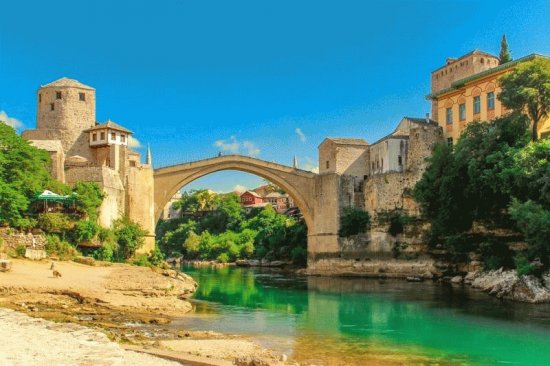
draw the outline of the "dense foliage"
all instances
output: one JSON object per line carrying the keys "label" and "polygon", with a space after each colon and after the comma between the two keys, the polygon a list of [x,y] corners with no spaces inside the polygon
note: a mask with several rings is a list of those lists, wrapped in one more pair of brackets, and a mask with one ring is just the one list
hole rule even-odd
{"label": "dense foliage", "polygon": [[203,189],[184,194],[176,206],[182,209],[183,214],[182,218],[160,222],[157,228],[157,237],[161,249],[167,255],[182,254],[189,259],[213,259],[226,262],[249,258],[284,259],[292,260],[296,263],[305,264],[307,256],[306,243],[306,228],[304,224],[286,216],[279,214],[269,205],[262,209],[254,209],[250,214],[246,215],[236,194],[218,194]]}
{"label": "dense foliage", "polygon": [[544,66],[538,61],[521,65],[502,81],[503,87],[502,102],[514,112],[492,121],[468,124],[456,145],[452,148],[442,143],[436,147],[426,171],[414,190],[415,197],[421,205],[423,215],[431,221],[430,244],[440,244],[455,253],[476,250],[482,254],[486,268],[510,267],[514,265],[507,243],[490,239],[477,240],[470,235],[473,223],[478,222],[493,228],[513,228],[522,234],[529,247],[524,253],[516,253],[515,265],[521,273],[531,268],[524,263],[540,262],[543,268],[550,268],[550,139],[535,141],[536,128],[529,133],[529,125],[534,123],[532,118],[548,114],[538,103],[545,103],[543,95],[550,95],[550,71],[545,86],[534,87],[514,85],[522,78],[530,78],[539,82],[542,68],[550,68],[550,61]]}
{"label": "dense foliage", "polygon": [[346,237],[366,232],[368,230],[368,226],[370,222],[370,217],[368,212],[353,207],[349,207],[344,209],[342,214],[340,218],[340,228],[338,233],[340,237]]}
{"label": "dense foliage", "polygon": [[35,224],[26,216],[32,197],[46,189],[61,191],[62,185],[51,178],[47,168],[50,162],[48,152],[35,148],[15,133],[14,129],[0,121],[0,224],[6,224],[18,228],[29,228]]}
{"label": "dense foliage", "polygon": [[538,58],[534,60],[517,65],[514,71],[504,76],[499,80],[502,90],[498,97],[507,108],[527,113],[532,123],[532,139],[537,141],[539,123],[545,118],[549,116],[550,110],[550,60],[546,59]]}

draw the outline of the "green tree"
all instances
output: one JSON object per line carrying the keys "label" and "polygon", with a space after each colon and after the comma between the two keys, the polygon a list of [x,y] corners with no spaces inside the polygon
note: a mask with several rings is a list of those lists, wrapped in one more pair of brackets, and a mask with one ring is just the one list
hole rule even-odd
{"label": "green tree", "polygon": [[220,199],[218,194],[209,190],[194,190],[188,193],[186,191],[182,196],[182,198],[177,202],[173,204],[176,209],[181,209],[184,214],[192,214],[210,211],[214,210],[218,206]]}
{"label": "green tree", "polygon": [[77,182],[73,189],[76,199],[76,206],[79,211],[84,214],[92,221],[97,221],[99,214],[99,208],[105,196],[98,184],[94,182]]}
{"label": "green tree", "polygon": [[129,218],[125,217],[114,222],[114,230],[122,259],[128,259],[133,256],[138,249],[144,244],[144,239],[147,232],[142,229],[140,225],[132,221]]}
{"label": "green tree", "polygon": [[507,39],[506,38],[505,34],[504,34],[501,41],[501,47],[499,55],[499,65],[512,61],[512,58],[508,49]]}
{"label": "green tree", "polygon": [[550,267],[550,211],[546,209],[542,206],[530,200],[524,203],[514,200],[510,208],[511,215],[516,221],[519,228],[523,234],[528,244],[528,248],[527,252],[530,260],[538,258],[542,263],[546,269]]}
{"label": "green tree", "polygon": [[505,107],[522,113],[526,112],[532,123],[532,141],[538,140],[538,128],[541,121],[548,116],[550,109],[550,60],[548,59],[539,57],[531,61],[519,64],[515,68],[512,72],[500,78],[500,84],[502,89],[498,97]]}
{"label": "green tree", "polygon": [[428,166],[420,181],[416,184],[414,192],[416,200],[420,203],[422,212],[432,223],[431,238],[433,244],[444,236],[461,234],[470,229],[474,219],[494,224],[498,224],[506,220],[506,209],[510,202],[510,181],[514,179],[506,176],[505,172],[511,168],[514,152],[526,145],[529,140],[527,133],[527,117],[517,114],[511,114],[490,122],[469,123],[453,150],[442,143],[436,147],[432,156],[428,161]]}
{"label": "green tree", "polygon": [[0,121],[0,222],[16,227],[26,226],[30,221],[24,217],[34,195],[40,193],[45,189],[52,189],[57,190],[63,186],[52,179],[48,170],[50,159],[46,151],[35,148],[17,134],[14,129]]}

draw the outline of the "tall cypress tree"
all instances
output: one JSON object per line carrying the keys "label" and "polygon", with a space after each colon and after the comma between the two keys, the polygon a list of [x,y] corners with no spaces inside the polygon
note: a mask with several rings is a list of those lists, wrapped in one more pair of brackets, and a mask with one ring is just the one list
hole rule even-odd
{"label": "tall cypress tree", "polygon": [[508,49],[508,46],[505,34],[504,34],[502,38],[501,45],[501,49],[499,55],[499,65],[512,61],[512,58]]}

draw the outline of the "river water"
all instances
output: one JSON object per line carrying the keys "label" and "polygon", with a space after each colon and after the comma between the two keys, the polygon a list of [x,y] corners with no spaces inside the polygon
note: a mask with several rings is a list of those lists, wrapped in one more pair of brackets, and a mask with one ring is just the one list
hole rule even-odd
{"label": "river water", "polygon": [[276,349],[301,363],[323,365],[498,365],[550,365],[550,305],[535,305],[503,302],[471,288],[430,283],[408,283],[402,280],[382,280],[358,278],[337,278],[292,276],[275,271],[229,267],[219,268],[199,268],[185,267],[184,271],[190,275],[200,284],[194,298],[194,315],[178,320],[175,325],[188,329],[209,330],[252,336],[266,347]]}

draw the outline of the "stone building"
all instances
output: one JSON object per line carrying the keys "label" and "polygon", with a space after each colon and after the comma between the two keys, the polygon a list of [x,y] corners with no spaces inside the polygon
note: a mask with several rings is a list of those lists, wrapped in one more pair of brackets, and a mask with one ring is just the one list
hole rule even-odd
{"label": "stone building", "polygon": [[24,131],[21,135],[37,147],[48,151],[52,159],[50,170],[54,178],[69,185],[73,185],[79,181],[96,181],[107,195],[100,209],[99,224],[105,227],[111,226],[113,221],[125,214],[149,232],[143,252],[154,248],[154,228],[153,197],[154,183],[151,156],[149,150],[145,164],[141,163],[139,154],[128,147],[128,139],[132,135],[131,131],[111,121],[100,123],[96,121],[95,96],[95,89],[72,79],[63,78],[40,87],[37,93],[37,113],[36,128]]}
{"label": "stone building", "polygon": [[[467,124],[473,121],[482,121],[491,120],[505,114],[509,111],[498,101],[498,95],[501,91],[498,80],[502,76],[512,71],[519,64],[539,58],[549,58],[545,56],[533,54],[499,65],[498,58],[487,53],[475,50],[457,59],[449,58],[445,65],[432,72],[431,79],[431,92],[427,97],[432,103],[432,116],[442,128],[444,137],[450,145],[456,142]],[[539,136],[550,133],[550,116],[545,121],[541,121],[539,128]]]}
{"label": "stone building", "polygon": [[347,207],[356,207],[367,211],[374,216],[380,211],[387,211],[395,209],[401,209],[413,214],[417,213],[418,207],[410,195],[410,191],[420,178],[426,166],[425,159],[431,155],[434,146],[442,137],[441,129],[436,122],[428,118],[418,118],[404,117],[393,132],[372,144],[362,139],[330,138],[325,139],[319,146],[319,157],[320,175],[326,175],[335,174],[340,176],[338,198],[340,208]]}

